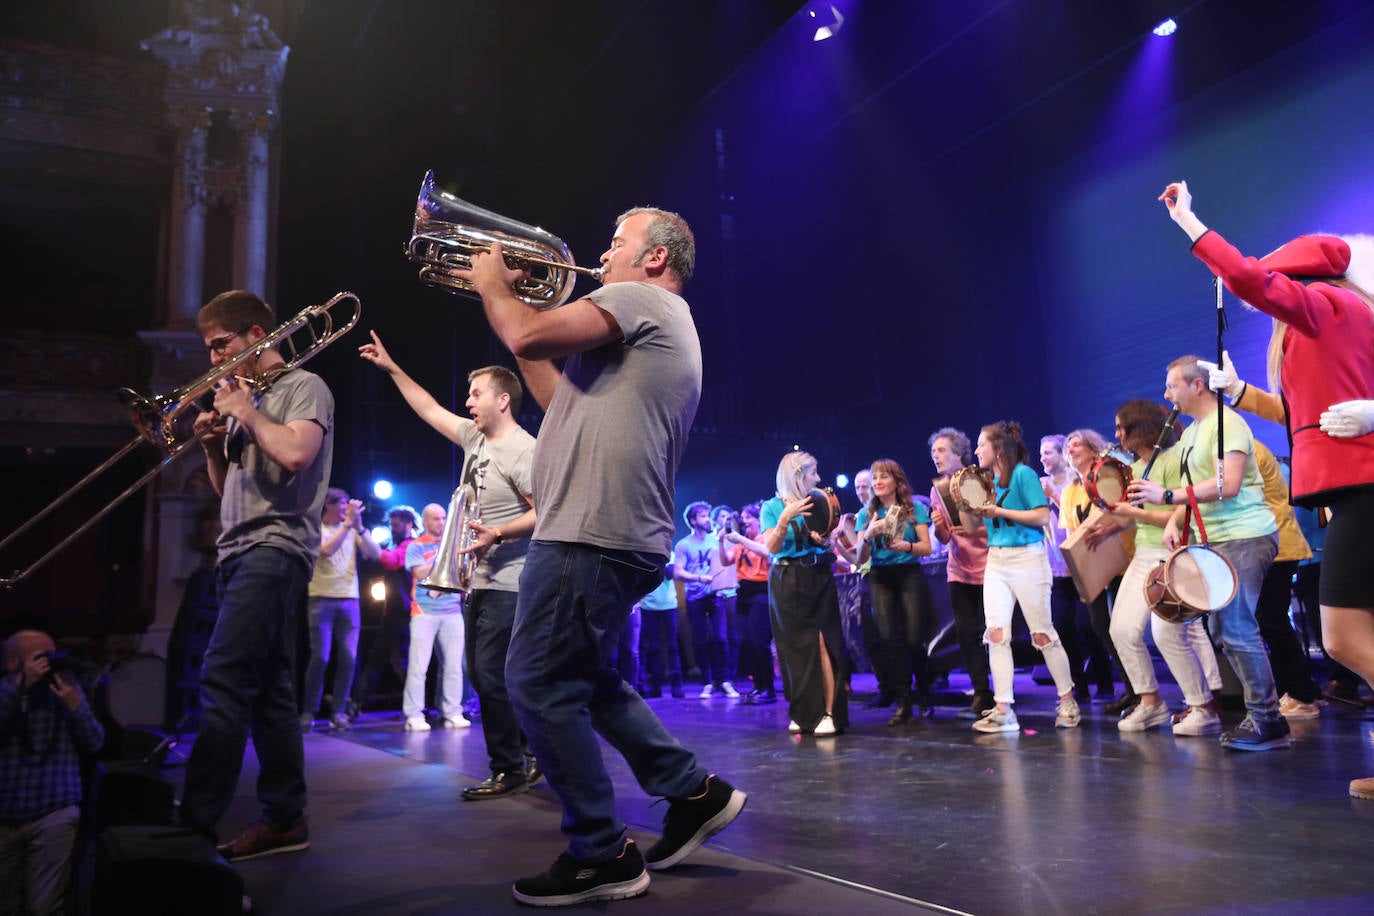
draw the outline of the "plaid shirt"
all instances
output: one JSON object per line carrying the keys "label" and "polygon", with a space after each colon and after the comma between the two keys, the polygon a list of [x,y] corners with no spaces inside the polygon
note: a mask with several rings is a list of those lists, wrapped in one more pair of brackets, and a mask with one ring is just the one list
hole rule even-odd
{"label": "plaid shirt", "polygon": [[73,712],[46,688],[22,691],[9,674],[0,679],[0,822],[12,823],[30,821],[82,801],[80,753],[93,754],[104,741],[104,731],[86,702]]}

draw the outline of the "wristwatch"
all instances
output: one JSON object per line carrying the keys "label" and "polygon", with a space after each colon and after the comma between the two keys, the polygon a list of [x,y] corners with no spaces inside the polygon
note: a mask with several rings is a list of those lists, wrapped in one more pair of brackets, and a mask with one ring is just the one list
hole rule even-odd
{"label": "wristwatch", "polygon": [[1172,489],[1167,489],[1163,491],[1163,504],[1168,505],[1173,505],[1174,493]]}
{"label": "wristwatch", "polygon": [[502,544],[504,540],[504,536],[500,530],[501,529],[496,529],[496,533],[493,542],[493,546]]}

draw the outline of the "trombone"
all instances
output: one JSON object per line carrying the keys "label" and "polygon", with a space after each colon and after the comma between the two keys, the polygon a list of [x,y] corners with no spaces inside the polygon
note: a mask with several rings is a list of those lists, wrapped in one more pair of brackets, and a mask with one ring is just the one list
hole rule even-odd
{"label": "trombone", "polygon": [[[0,588],[12,588],[100,521],[125,500],[148,483],[198,440],[176,428],[176,421],[222,381],[239,375],[240,368],[258,359],[266,350],[285,347],[284,365],[248,378],[255,396],[266,392],[281,374],[298,367],[353,328],[361,316],[360,298],[350,292],[340,292],[323,304],[307,307],[255,344],[191,382],[168,393],[146,397],[126,387],[118,393],[119,402],[128,410],[138,435],[92,471],[0,541],[0,552],[105,473],[145,441],[164,453],[161,461],[68,535],[26,567],[0,579]],[[344,299],[353,303],[346,321],[338,325],[331,310]],[[293,335],[303,334],[300,347]]]}

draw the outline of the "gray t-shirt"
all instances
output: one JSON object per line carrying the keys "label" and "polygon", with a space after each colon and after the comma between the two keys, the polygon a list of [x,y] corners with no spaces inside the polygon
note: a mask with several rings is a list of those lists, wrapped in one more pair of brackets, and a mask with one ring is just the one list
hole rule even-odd
{"label": "gray t-shirt", "polygon": [[534,496],[538,517],[534,538],[546,541],[589,544],[611,549],[647,552],[665,558],[671,553],[674,530],[674,481],[700,397],[702,380],[700,345],[689,307],[680,296],[642,281],[607,284],[586,297],[616,319],[625,339],[568,358],[540,430],[533,461]]}
{"label": "gray t-shirt", "polygon": [[[460,418],[458,438],[466,456],[460,481],[478,486],[477,473],[482,468],[480,497],[482,523],[489,527],[499,527],[523,515],[529,508],[532,497],[531,469],[536,440],[519,426],[499,440],[487,440],[472,421]],[[522,537],[491,547],[474,572],[472,588],[516,592],[530,539]]]}
{"label": "gray t-shirt", "polygon": [[297,368],[278,377],[266,393],[254,399],[256,408],[274,423],[285,424],[299,419],[316,422],[325,432],[315,460],[299,473],[292,473],[269,458],[245,429],[231,419],[225,441],[226,452],[231,458],[224,482],[221,509],[222,534],[218,541],[218,558],[221,563],[257,546],[273,546],[300,558],[312,570],[321,545],[321,514],[332,465],[334,400],[328,387],[318,375]]}

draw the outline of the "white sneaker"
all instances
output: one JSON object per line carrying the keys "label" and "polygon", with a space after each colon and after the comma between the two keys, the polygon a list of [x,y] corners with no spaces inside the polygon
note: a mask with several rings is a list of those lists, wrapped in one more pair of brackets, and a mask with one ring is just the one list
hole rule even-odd
{"label": "white sneaker", "polygon": [[825,714],[813,731],[813,735],[818,736],[832,736],[838,733],[833,719],[830,714]]}
{"label": "white sneaker", "polygon": [[1191,736],[1198,736],[1218,734],[1222,731],[1222,724],[1219,717],[1204,707],[1191,707],[1183,719],[1174,724],[1173,729],[1174,735]]}
{"label": "white sneaker", "polygon": [[1305,703],[1297,700],[1285,693],[1280,699],[1279,710],[1283,717],[1294,720],[1313,719],[1320,717],[1320,708],[1317,703]]}
{"label": "white sneaker", "polygon": [[451,717],[446,717],[443,721],[443,727],[446,729],[463,729],[471,727],[471,721],[462,715],[458,715]]}
{"label": "white sneaker", "polygon": [[1019,723],[1013,708],[1008,707],[1005,712],[1001,712],[994,706],[983,714],[984,715],[973,724],[972,729],[982,732],[992,733],[1019,732]]}
{"label": "white sneaker", "polygon": [[1078,726],[1081,720],[1081,713],[1077,701],[1071,696],[1061,699],[1056,709],[1056,715],[1055,726],[1061,728],[1073,728]]}
{"label": "white sneaker", "polygon": [[788,732],[792,734],[799,734],[801,731],[801,727],[794,721],[789,721],[788,726]]}
{"label": "white sneaker", "polygon": [[1123,732],[1140,732],[1166,724],[1171,721],[1172,715],[1166,704],[1161,703],[1149,705],[1142,702],[1135,706],[1129,714],[1117,722],[1118,729]]}
{"label": "white sneaker", "polygon": [[724,681],[722,685],[722,693],[728,698],[737,698],[741,695],[739,693],[730,681]]}
{"label": "white sneaker", "polygon": [[708,683],[704,686],[699,694],[699,698],[705,698],[710,699],[713,695],[713,685]]}
{"label": "white sneaker", "polygon": [[431,730],[431,726],[423,716],[415,716],[406,719],[404,727],[406,731],[417,732],[422,732]]}

